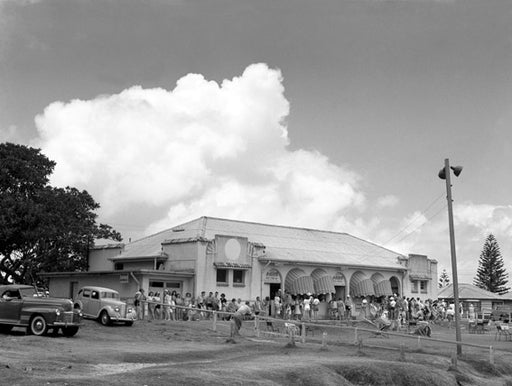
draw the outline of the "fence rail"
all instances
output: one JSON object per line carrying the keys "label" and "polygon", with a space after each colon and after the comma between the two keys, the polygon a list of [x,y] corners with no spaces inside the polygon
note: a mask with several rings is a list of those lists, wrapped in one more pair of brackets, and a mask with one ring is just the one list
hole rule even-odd
{"label": "fence rail", "polygon": [[[388,341],[384,348],[392,348],[399,349],[402,353],[407,350],[422,350],[430,348],[438,351],[442,344],[450,347],[449,354],[452,358],[452,362],[456,367],[456,346],[460,345],[469,348],[474,348],[487,353],[489,363],[495,365],[495,352],[500,351],[511,354],[509,350],[502,350],[491,345],[485,345],[461,341],[433,338],[414,334],[389,331],[381,331],[377,328],[368,328],[350,325],[350,321],[344,323],[329,321],[319,322],[288,320],[260,315],[256,315],[253,320],[246,320],[245,324],[251,322],[255,325],[252,332],[256,338],[265,337],[279,339],[283,339],[293,342],[320,344],[324,346],[337,343],[353,344],[361,348],[368,345],[370,337],[396,337],[396,342]],[[182,310],[182,315],[185,315],[188,322],[196,320],[212,320],[212,331],[217,331],[219,326],[229,328],[231,333],[231,321],[221,320],[231,317],[234,313],[223,311],[216,311],[186,306],[173,305],[169,306],[173,311]],[[416,341],[416,346],[405,345],[404,340]],[[146,302],[146,306],[152,304],[166,306],[159,302]],[[250,328],[246,333],[251,334]]]}

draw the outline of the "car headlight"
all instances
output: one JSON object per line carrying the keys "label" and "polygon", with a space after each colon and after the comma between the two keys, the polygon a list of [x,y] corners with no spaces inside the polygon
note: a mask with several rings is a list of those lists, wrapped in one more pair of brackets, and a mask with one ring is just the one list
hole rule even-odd
{"label": "car headlight", "polygon": [[115,307],[114,310],[115,312],[119,313],[120,312],[120,308],[119,307]]}
{"label": "car headlight", "polygon": [[128,313],[132,313],[133,312],[133,308],[129,307],[127,310]]}
{"label": "car headlight", "polygon": [[56,309],[55,312],[57,316],[60,316],[61,312],[61,310],[60,309]]}

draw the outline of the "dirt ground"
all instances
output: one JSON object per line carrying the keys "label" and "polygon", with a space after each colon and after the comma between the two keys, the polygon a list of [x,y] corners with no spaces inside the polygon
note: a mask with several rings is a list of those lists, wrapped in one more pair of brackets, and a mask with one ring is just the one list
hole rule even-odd
{"label": "dirt ground", "polygon": [[[9,334],[0,335],[0,384],[5,385],[266,385],[458,385],[512,385],[512,342],[495,342],[493,334],[464,336],[464,342],[470,337],[477,344],[492,345],[508,351],[495,351],[495,365],[489,365],[489,357],[485,350],[459,358],[456,370],[452,365],[449,348],[430,348],[426,343],[422,349],[414,349],[417,342],[413,339],[403,343],[409,349],[401,352],[398,338],[359,333],[364,337],[364,348],[354,344],[354,330],[335,332],[316,326],[313,336],[311,331],[305,344],[297,341],[294,347],[288,340],[262,335],[256,338],[253,321],[245,321],[241,336],[233,340],[229,338],[229,322],[220,322],[216,331],[212,331],[212,321],[178,322],[146,321],[137,322],[131,327],[121,326],[105,327],[94,321],[86,320],[76,336],[69,339],[61,335],[40,337],[26,335],[24,330],[15,329]],[[435,327],[433,337],[445,338],[454,332]],[[329,344],[322,345],[323,331],[329,332]]]}

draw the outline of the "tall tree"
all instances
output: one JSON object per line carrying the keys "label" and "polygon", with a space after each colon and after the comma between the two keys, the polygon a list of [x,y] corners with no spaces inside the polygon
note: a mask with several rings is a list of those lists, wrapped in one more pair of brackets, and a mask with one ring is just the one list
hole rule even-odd
{"label": "tall tree", "polygon": [[446,270],[447,269],[443,269],[439,278],[438,285],[439,288],[442,288],[448,286],[450,283],[450,278]]}
{"label": "tall tree", "polygon": [[80,191],[73,187],[56,188],[49,185],[49,177],[53,171],[55,163],[42,154],[39,149],[4,142],[0,146],[0,282],[6,283],[10,282],[31,283],[35,281],[38,271],[79,271],[87,269],[88,251],[98,237],[120,241],[122,236],[108,225],[95,223],[97,216],[94,211],[100,207],[86,191]]}
{"label": "tall tree", "polygon": [[497,240],[492,234],[489,234],[485,241],[479,260],[479,266],[477,270],[477,274],[474,280],[474,284],[478,287],[494,293],[501,294],[507,293],[511,288],[506,286],[508,282],[508,274],[504,267],[504,263]]}

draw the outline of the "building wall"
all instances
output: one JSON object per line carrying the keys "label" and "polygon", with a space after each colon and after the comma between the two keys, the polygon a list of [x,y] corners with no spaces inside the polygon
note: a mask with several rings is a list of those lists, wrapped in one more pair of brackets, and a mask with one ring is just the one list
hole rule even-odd
{"label": "building wall", "polygon": [[176,271],[187,269],[194,269],[199,255],[199,242],[193,241],[189,242],[172,244],[164,244],[162,247],[164,253],[169,257],[165,264],[165,270]]}
{"label": "building wall", "polygon": [[124,246],[125,245],[121,244],[117,247],[113,247],[97,248],[89,250],[89,271],[104,271],[113,269],[113,263],[109,259],[109,258],[118,256],[122,251]]}
{"label": "building wall", "polygon": [[[101,275],[74,275],[70,277],[66,276],[58,277],[51,277],[49,280],[49,291],[51,296],[67,298],[73,298],[81,287],[86,286],[98,286],[110,288],[118,291],[122,299],[132,298],[137,290],[137,283],[130,277],[127,283],[121,283],[120,276],[119,274],[103,274]],[[72,297],[71,295],[71,288],[75,289]]]}

